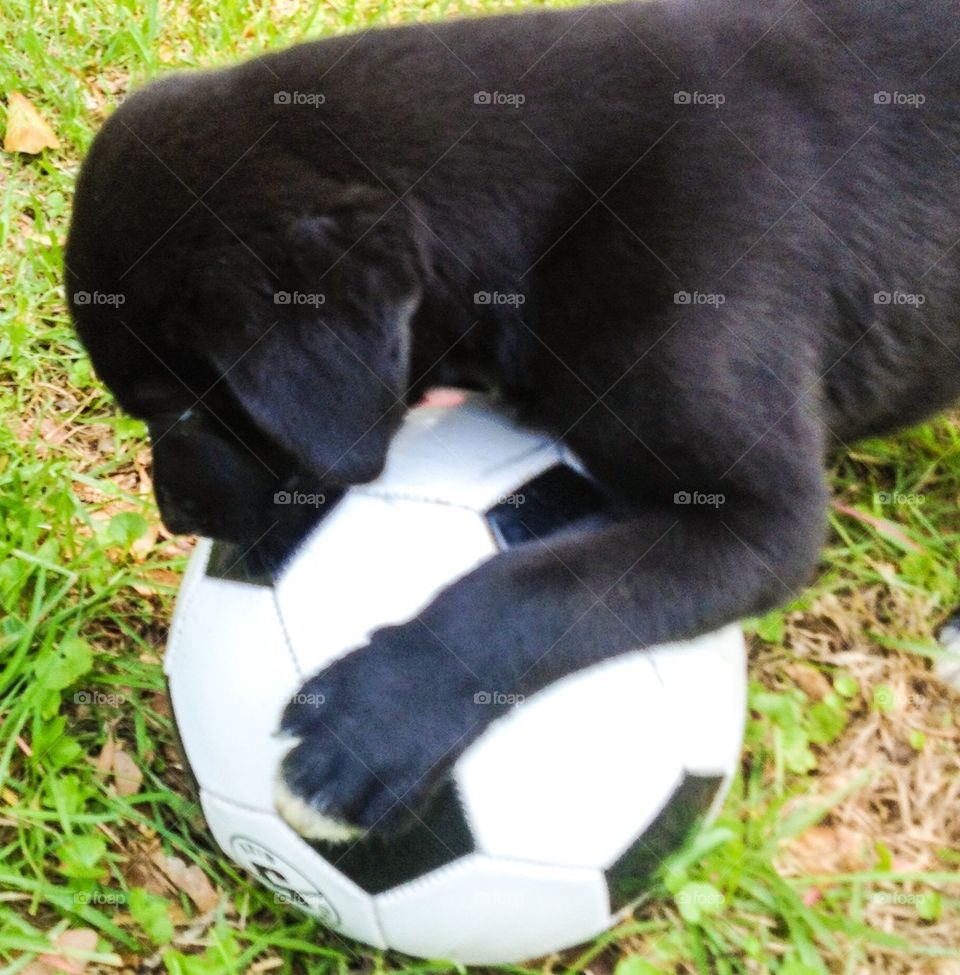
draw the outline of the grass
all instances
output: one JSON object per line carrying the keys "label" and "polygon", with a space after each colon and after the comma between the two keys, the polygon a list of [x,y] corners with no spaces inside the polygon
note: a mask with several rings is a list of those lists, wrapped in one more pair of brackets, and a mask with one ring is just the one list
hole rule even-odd
{"label": "grass", "polygon": [[[250,882],[215,851],[177,763],[160,668],[165,629],[187,548],[157,528],[144,429],[118,413],[92,374],[69,325],[59,282],[63,239],[77,165],[98,125],[127,89],[171,68],[227,63],[244,54],[362,26],[505,8],[503,4],[430,0],[252,3],[204,0],[192,4],[7,0],[0,10],[0,83],[29,97],[56,129],[63,148],[36,156],[0,155],[0,714],[0,972],[45,975],[54,971],[203,973],[454,972],[452,965],[419,963],[345,943]],[[660,972],[887,973],[954,975],[960,970],[960,729],[956,698],[930,678],[934,627],[960,599],[960,424],[946,417],[887,441],[866,443],[843,455],[831,475],[837,507],[819,581],[794,606],[751,623],[752,705],[742,772],[718,822],[668,866],[656,891],[621,925],[594,944],[517,970],[642,975]],[[130,787],[115,756],[119,749],[142,778]]]}

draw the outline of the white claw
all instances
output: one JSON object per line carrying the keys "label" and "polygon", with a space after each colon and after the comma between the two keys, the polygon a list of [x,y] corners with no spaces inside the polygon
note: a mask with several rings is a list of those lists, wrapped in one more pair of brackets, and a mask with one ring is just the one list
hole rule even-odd
{"label": "white claw", "polygon": [[304,839],[346,844],[363,836],[365,831],[342,820],[326,815],[292,792],[282,778],[278,776],[274,786],[274,804],[281,817]]}

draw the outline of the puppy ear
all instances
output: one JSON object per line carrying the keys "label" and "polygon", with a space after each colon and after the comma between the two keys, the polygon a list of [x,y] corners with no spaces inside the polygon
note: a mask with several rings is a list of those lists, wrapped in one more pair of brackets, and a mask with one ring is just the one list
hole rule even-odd
{"label": "puppy ear", "polygon": [[359,483],[373,479],[381,470],[389,440],[403,412],[410,362],[410,322],[420,302],[425,265],[412,218],[402,205],[368,193],[341,194],[337,208],[321,214],[291,213],[278,227],[274,217],[256,227],[236,230],[243,240],[223,243],[198,255],[198,289],[192,315],[201,315],[198,351],[208,357],[253,423],[316,478],[337,483]]}

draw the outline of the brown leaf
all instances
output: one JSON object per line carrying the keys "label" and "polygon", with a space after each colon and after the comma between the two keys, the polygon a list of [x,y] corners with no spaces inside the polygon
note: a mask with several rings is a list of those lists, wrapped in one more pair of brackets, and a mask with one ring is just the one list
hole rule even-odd
{"label": "brown leaf", "polygon": [[112,735],[108,735],[101,752],[93,762],[99,774],[112,775],[117,794],[121,796],[128,796],[136,794],[142,785],[143,773],[133,760],[113,738]]}
{"label": "brown leaf", "polygon": [[6,131],[4,141],[4,150],[8,152],[19,152],[33,154],[39,153],[44,148],[60,149],[60,143],[52,129],[29,100],[16,91],[11,91],[8,96],[8,110]]}
{"label": "brown leaf", "polygon": [[[169,569],[159,568],[142,573],[141,578],[145,581],[132,583],[131,586],[138,595],[145,596],[155,595],[159,592],[165,592],[169,588],[176,588],[182,580],[181,574]],[[151,585],[151,581],[158,585]]]}
{"label": "brown leaf", "polygon": [[174,886],[187,895],[201,912],[210,911],[218,904],[219,896],[202,870],[196,865],[188,865],[179,858],[166,856],[159,851],[151,859],[159,867]]}
{"label": "brown leaf", "polygon": [[864,867],[863,848],[867,840],[853,829],[843,826],[828,826],[820,825],[811,828],[783,845],[777,858],[779,867],[783,866],[789,874],[828,874],[855,871]]}
{"label": "brown leaf", "polygon": [[158,525],[151,523],[144,535],[140,536],[131,544],[130,551],[132,556],[136,561],[141,562],[145,560],[151,552],[157,541],[158,535]]}
{"label": "brown leaf", "polygon": [[832,685],[826,677],[819,669],[802,664],[795,664],[791,663],[784,667],[785,672],[791,677],[798,687],[814,701],[821,701],[832,689]]}
{"label": "brown leaf", "polygon": [[879,534],[899,545],[907,551],[916,552],[923,552],[922,548],[907,536],[901,527],[891,520],[874,516],[868,513],[844,504],[834,500],[832,507],[836,510],[875,529]]}
{"label": "brown leaf", "polygon": [[112,767],[117,794],[121,796],[129,796],[134,795],[139,791],[143,781],[143,773],[130,756],[123,749],[118,749],[114,756]]}
{"label": "brown leaf", "polygon": [[165,875],[153,861],[159,852],[159,843],[154,837],[146,842],[133,844],[130,850],[130,854],[122,868],[123,875],[129,886],[140,887],[153,894],[167,895],[171,894],[171,884]]}
{"label": "brown leaf", "polygon": [[117,748],[116,743],[111,734],[108,734],[107,738],[99,754],[94,762],[97,771],[104,774],[109,774],[113,766],[114,758]]}
{"label": "brown leaf", "polygon": [[[58,948],[86,952],[92,952],[96,950],[98,937],[96,931],[92,929],[67,929],[59,934],[53,941]],[[80,959],[57,954],[44,954],[37,960],[49,971],[64,972],[70,975],[81,975],[86,969],[87,963]]]}

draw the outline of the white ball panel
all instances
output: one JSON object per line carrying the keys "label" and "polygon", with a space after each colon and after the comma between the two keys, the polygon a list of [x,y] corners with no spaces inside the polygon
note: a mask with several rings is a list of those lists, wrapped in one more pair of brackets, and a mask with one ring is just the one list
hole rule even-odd
{"label": "white ball panel", "polygon": [[479,851],[375,897],[362,890],[285,825],[273,808],[274,776],[290,741],[273,737],[283,708],[308,675],[366,642],[371,630],[412,618],[444,588],[497,552],[482,512],[557,463],[578,463],[539,434],[522,430],[478,396],[457,409],[424,407],[412,411],[394,441],[381,479],[352,489],[312,533],[273,589],[205,577],[209,542],[200,542],[179,597],[165,666],[180,730],[203,790],[201,801],[215,837],[226,852],[280,894],[350,937],[414,954],[477,964],[510,963],[592,938],[611,923],[608,884],[602,872],[648,827],[685,772],[732,775],[739,756],[745,708],[745,650],[737,626],[692,642],[623,655],[573,675],[535,695],[493,725],[455,766],[454,776]]}
{"label": "white ball panel", "polygon": [[320,856],[277,817],[239,807],[201,791],[201,802],[206,819],[217,842],[225,853],[274,891],[277,898],[319,918],[328,926],[348,936],[380,948],[386,947],[377,919],[372,898],[350,881]]}
{"label": "white ball panel", "polygon": [[491,855],[591,868],[605,866],[658,814],[664,799],[682,778],[682,763],[670,730],[674,715],[667,705],[663,688],[644,652],[632,652],[590,667],[550,685],[496,721],[464,754],[454,771],[479,850]]}
{"label": "white ball panel", "polygon": [[673,721],[672,731],[678,756],[688,771],[702,774],[733,773],[740,756],[746,710],[746,650],[741,626],[734,624],[684,643],[668,644],[651,650],[653,664],[663,683]]}
{"label": "white ball panel", "polygon": [[948,685],[960,690],[960,619],[954,616],[939,634],[939,641],[943,649],[944,653],[934,658],[933,665],[933,670],[939,680]]}
{"label": "white ball panel", "polygon": [[458,408],[421,407],[411,410],[391,444],[383,475],[364,489],[438,500],[483,511],[527,481],[562,460],[561,450],[545,435],[522,429],[504,414],[493,412],[482,397],[474,397]]}
{"label": "white ball panel", "polygon": [[273,810],[273,785],[278,764],[290,744],[274,737],[283,706],[302,682],[285,641],[271,589],[204,576],[209,546],[201,546],[194,555],[176,607],[165,667],[177,724],[197,780],[210,791],[256,809]]}
{"label": "white ball panel", "polygon": [[365,642],[374,629],[410,619],[434,598],[441,589],[495,553],[494,541],[483,520],[471,511],[443,505],[369,496],[355,489],[337,505],[297,555],[276,586],[277,600],[292,647],[305,674],[312,673]]}
{"label": "white ball panel", "polygon": [[602,874],[595,870],[552,867],[491,858],[475,853],[418,880],[378,896],[375,903],[383,934],[393,948],[422,957],[453,960],[465,964],[512,964],[580,943],[602,932],[611,922],[607,890]]}
{"label": "white ball panel", "polygon": [[174,663],[185,644],[183,637],[192,627],[187,622],[188,604],[197,588],[202,582],[213,545],[213,540],[201,537],[196,543],[188,561],[185,573],[178,592],[163,660],[164,673],[169,677],[173,671]]}

